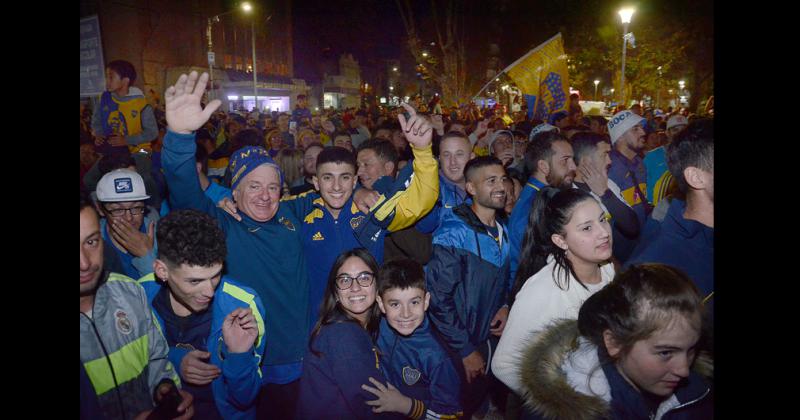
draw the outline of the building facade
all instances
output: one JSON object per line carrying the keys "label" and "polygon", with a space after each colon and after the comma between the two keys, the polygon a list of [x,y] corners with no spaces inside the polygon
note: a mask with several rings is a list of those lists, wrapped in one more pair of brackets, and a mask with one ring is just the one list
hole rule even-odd
{"label": "building facade", "polygon": [[[253,2],[254,8],[249,14],[235,8],[228,2],[217,0],[174,0],[167,2],[152,0],[95,0],[81,2],[81,17],[97,14],[99,19],[103,53],[106,63],[118,59],[130,61],[136,68],[138,76],[134,86],[141,88],[152,102],[161,97],[167,86],[174,84],[180,74],[192,70],[209,72],[209,53],[213,51],[213,80],[209,96],[223,100],[223,110],[250,109],[255,105],[253,79],[253,39],[255,38],[255,69],[258,75],[256,86],[259,108],[286,111],[290,111],[299,93],[309,93],[305,82],[294,78],[292,43],[291,0],[280,0],[267,2]],[[212,47],[209,51],[208,33],[211,32]]]}

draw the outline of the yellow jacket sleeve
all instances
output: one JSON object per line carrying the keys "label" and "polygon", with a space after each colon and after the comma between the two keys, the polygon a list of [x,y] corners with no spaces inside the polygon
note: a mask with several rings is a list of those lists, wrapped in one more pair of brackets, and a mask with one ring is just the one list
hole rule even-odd
{"label": "yellow jacket sleeve", "polygon": [[388,227],[388,231],[397,231],[409,227],[429,212],[433,207],[438,199],[439,189],[438,162],[433,157],[431,146],[419,149],[411,145],[414,156],[413,164],[413,175],[407,188],[396,192],[393,196],[388,198],[383,202],[379,201],[373,208],[376,218],[383,220],[394,212],[394,216]]}

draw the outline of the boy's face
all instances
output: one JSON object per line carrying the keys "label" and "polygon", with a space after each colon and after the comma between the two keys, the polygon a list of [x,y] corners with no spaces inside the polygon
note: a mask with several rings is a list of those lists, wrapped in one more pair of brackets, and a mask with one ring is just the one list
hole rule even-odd
{"label": "boy's face", "polygon": [[127,82],[124,82],[125,79],[120,78],[119,74],[109,68],[105,69],[106,89],[111,92],[116,92],[125,87]]}
{"label": "boy's face", "polygon": [[421,325],[424,319],[426,310],[428,309],[430,298],[430,293],[426,292],[419,288],[409,288],[405,289],[393,288],[385,291],[382,295],[377,298],[380,310],[384,313],[390,326],[403,336],[409,336]]}

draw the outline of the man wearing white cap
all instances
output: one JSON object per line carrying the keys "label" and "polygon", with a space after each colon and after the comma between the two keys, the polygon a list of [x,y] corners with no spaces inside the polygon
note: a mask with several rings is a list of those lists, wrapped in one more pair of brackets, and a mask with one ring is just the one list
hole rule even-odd
{"label": "man wearing white cap", "polygon": [[145,200],[151,197],[146,193],[144,181],[134,169],[118,169],[105,174],[97,184],[95,205],[102,218],[100,223],[103,240],[111,243],[111,247],[121,262],[124,274],[132,278],[137,279],[153,271],[153,263],[155,259],[154,244],[155,224],[159,217],[158,211],[145,205]]}
{"label": "man wearing white cap", "polygon": [[673,138],[679,133],[685,129],[688,124],[688,120],[685,116],[678,114],[674,114],[668,119],[666,127],[667,143],[646,153],[644,160],[647,173],[647,196],[655,207],[667,193],[673,178],[668,169],[666,158],[666,146],[671,143]]}
{"label": "man wearing white cap", "polygon": [[[638,154],[645,146],[646,134],[642,123],[647,120],[629,110],[623,110],[614,115],[608,123],[608,127],[613,149],[610,154],[612,163],[607,176],[619,186],[624,200],[636,212],[640,227],[643,226],[652,209],[645,194],[647,183],[645,166],[642,157]],[[620,244],[620,250],[614,254],[623,264],[625,260],[620,258],[629,255],[636,245],[636,240],[631,240],[624,244]]]}

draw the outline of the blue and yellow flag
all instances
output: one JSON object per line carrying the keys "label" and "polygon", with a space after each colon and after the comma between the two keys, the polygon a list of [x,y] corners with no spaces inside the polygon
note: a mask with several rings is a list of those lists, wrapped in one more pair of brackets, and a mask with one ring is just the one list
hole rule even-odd
{"label": "blue and yellow flag", "polygon": [[560,32],[547,41],[543,43],[509,66],[505,72],[514,82],[524,95],[528,105],[528,119],[532,117],[547,121],[548,117],[557,111],[566,110],[568,106],[569,90],[567,58],[563,48],[563,42]]}

